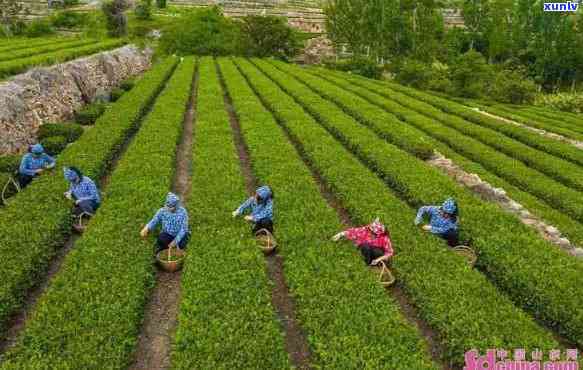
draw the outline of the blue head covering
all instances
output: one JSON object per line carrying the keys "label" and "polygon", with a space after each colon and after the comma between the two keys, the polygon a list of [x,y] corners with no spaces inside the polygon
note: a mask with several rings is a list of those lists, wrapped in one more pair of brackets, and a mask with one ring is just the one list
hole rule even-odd
{"label": "blue head covering", "polygon": [[452,214],[456,214],[457,212],[457,205],[454,199],[453,198],[449,198],[443,203],[442,208],[445,213]]}
{"label": "blue head covering", "polygon": [[267,186],[262,186],[256,190],[257,195],[263,200],[267,200],[271,198],[272,194],[272,193],[271,189]]}
{"label": "blue head covering", "polygon": [[65,179],[72,183],[77,181],[80,179],[77,173],[73,170],[71,168],[65,167],[64,170],[64,175]]}
{"label": "blue head covering", "polygon": [[165,206],[172,208],[178,207],[180,201],[179,197],[175,194],[171,192],[170,191],[167,195],[166,199]]}
{"label": "blue head covering", "polygon": [[44,149],[42,145],[40,144],[36,144],[31,147],[31,153],[36,154],[34,155],[39,155],[44,153]]}

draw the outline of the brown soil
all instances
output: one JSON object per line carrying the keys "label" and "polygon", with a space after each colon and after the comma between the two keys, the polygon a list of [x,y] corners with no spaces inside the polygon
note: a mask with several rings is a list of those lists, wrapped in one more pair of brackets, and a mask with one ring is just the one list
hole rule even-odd
{"label": "brown soil", "polygon": [[[266,260],[268,276],[274,284],[271,300],[276,312],[278,318],[283,328],[285,336],[285,347],[295,368],[302,369],[310,369],[310,360],[311,354],[306,337],[302,329],[297,320],[295,313],[295,304],[289,292],[285,277],[283,266],[283,257],[275,253],[266,256]],[[242,171],[245,179],[247,192],[251,195],[255,192],[258,182],[253,173],[249,153],[241,131],[239,122],[229,96],[221,73],[217,63],[216,65],[224,93],[225,108],[229,115],[230,124],[233,132],[235,143],[239,157]]]}
{"label": "brown soil", "polygon": [[[176,329],[180,298],[181,271],[170,273],[158,270],[156,277],[156,282],[151,294],[150,299],[145,308],[145,314],[142,328],[139,336],[138,345],[134,357],[134,362],[129,369],[165,369],[170,368],[170,359],[173,335]],[[190,105],[185,115],[182,138],[177,148],[176,157],[176,171],[172,189],[180,196],[184,204],[187,200],[191,187],[192,161],[192,151],[194,132],[194,123],[196,112],[196,93],[198,85],[198,74],[196,72],[192,85]]]}

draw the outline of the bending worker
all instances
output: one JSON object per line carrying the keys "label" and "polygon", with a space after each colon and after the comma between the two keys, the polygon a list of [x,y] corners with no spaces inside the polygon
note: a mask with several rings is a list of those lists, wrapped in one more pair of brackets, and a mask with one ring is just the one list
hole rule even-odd
{"label": "bending worker", "polygon": [[348,229],[335,235],[332,239],[333,241],[337,241],[343,238],[353,241],[355,245],[359,248],[364,260],[366,264],[372,266],[376,265],[382,261],[387,262],[393,254],[393,251],[389,233],[377,217],[371,224],[361,227]]}
{"label": "bending worker", "polygon": [[454,247],[459,245],[458,216],[458,208],[454,198],[448,198],[443,204],[442,206],[424,206],[419,209],[415,222],[416,225],[421,224],[425,215],[429,215],[429,225],[422,225],[423,230],[437,235],[446,240],[450,247]]}
{"label": "bending worker", "polygon": [[18,181],[21,189],[23,189],[31,183],[33,179],[41,174],[44,170],[53,168],[56,162],[53,158],[46,154],[42,145],[40,144],[35,144],[30,148],[29,153],[25,154],[22,158],[18,173]]}
{"label": "bending worker", "polygon": [[95,183],[88,177],[83,175],[81,171],[75,167],[70,167],[68,168],[64,168],[64,177],[70,184],[69,191],[65,193],[65,197],[74,201],[75,205],[73,212],[77,217],[84,213],[93,216],[100,205],[100,197],[98,189]]}
{"label": "bending worker", "polygon": [[233,217],[241,215],[250,209],[251,210],[250,215],[245,216],[245,220],[255,223],[252,231],[254,236],[260,229],[265,229],[274,234],[273,219],[273,200],[274,196],[272,190],[267,186],[262,186],[256,190],[255,195],[249,198],[232,213]]}
{"label": "bending worker", "polygon": [[170,192],[167,196],[164,207],[160,208],[150,222],[142,229],[140,233],[143,238],[147,236],[149,232],[155,229],[158,224],[161,224],[161,231],[157,239],[157,245],[156,254],[163,250],[171,247],[183,250],[185,249],[190,238],[188,215],[187,210],[182,206],[178,196]]}

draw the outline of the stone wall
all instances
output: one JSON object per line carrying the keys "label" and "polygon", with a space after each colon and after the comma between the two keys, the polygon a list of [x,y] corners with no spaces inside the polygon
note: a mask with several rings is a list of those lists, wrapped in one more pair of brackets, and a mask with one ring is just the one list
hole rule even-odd
{"label": "stone wall", "polygon": [[34,142],[38,128],[45,123],[62,122],[73,118],[74,112],[97,97],[107,93],[126,79],[149,69],[151,60],[151,50],[143,51],[133,46],[126,46],[121,48],[49,67],[34,69],[0,84],[0,154],[21,153],[25,151],[28,145]]}

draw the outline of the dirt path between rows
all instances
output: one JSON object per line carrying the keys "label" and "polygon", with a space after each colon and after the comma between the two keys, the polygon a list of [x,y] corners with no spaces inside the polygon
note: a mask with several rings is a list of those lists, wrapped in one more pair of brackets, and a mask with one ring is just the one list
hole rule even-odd
{"label": "dirt path between rows", "polygon": [[[59,272],[64,261],[69,252],[75,247],[75,243],[81,236],[68,230],[69,235],[67,235],[62,247],[57,249],[55,254],[49,262],[46,271],[45,277],[32,287],[27,293],[24,299],[24,304],[22,308],[14,314],[7,324],[8,328],[5,337],[0,338],[0,363],[1,361],[1,355],[10,349],[17,341],[24,329],[27,321],[34,310],[38,300],[48,288],[54,276]],[[98,182],[98,186],[101,193],[106,189],[109,184],[112,174],[117,167],[118,162],[124,155],[144,120],[150,112],[156,99],[165,88],[161,88],[142,113],[114,154],[104,171],[104,174]],[[164,87],[171,76],[170,74],[164,83]]]}
{"label": "dirt path between rows", "polygon": [[[138,341],[138,345],[134,357],[134,363],[128,369],[158,370],[170,368],[172,340],[176,327],[180,300],[182,272],[169,273],[157,269],[155,285],[151,293],[150,298],[145,308],[144,320]],[[181,198],[182,204],[186,204],[191,191],[192,161],[192,154],[196,109],[196,94],[198,86],[198,71],[194,72],[188,108],[184,117],[182,138],[177,148],[176,157],[176,169],[172,189]]]}
{"label": "dirt path between rows", "polygon": [[[295,313],[295,303],[289,292],[283,267],[284,258],[276,252],[266,257],[266,261],[268,277],[274,284],[271,294],[271,301],[284,332],[285,347],[295,368],[300,369],[310,369],[310,359],[311,355],[306,336],[298,322]],[[245,179],[246,189],[249,195],[254,194],[258,184],[258,179],[254,176],[248,149],[241,131],[240,124],[233,107],[231,99],[228,93],[219,67],[216,65],[224,95],[225,108],[228,113],[231,127],[233,132],[235,143],[240,161],[241,169]]]}

